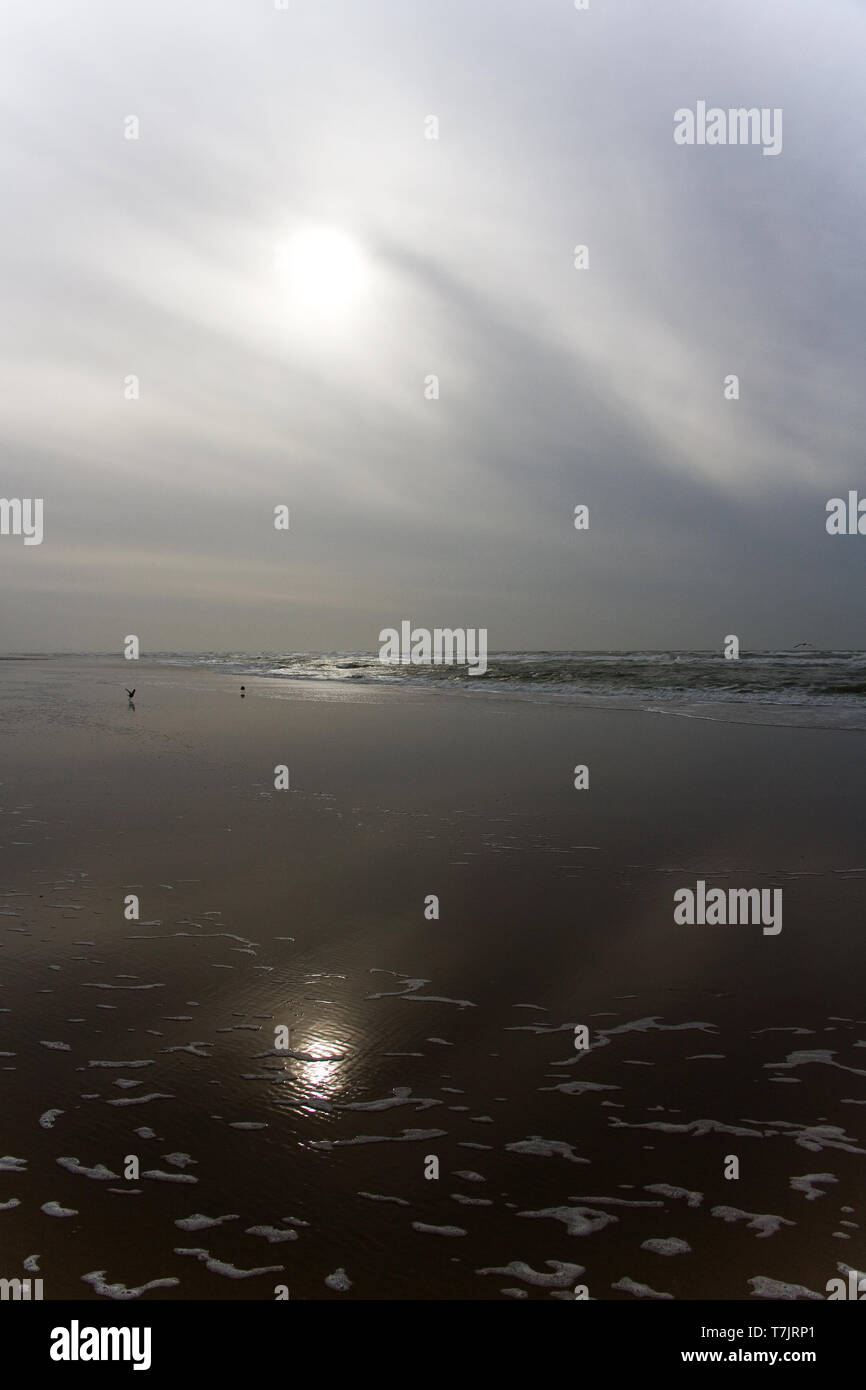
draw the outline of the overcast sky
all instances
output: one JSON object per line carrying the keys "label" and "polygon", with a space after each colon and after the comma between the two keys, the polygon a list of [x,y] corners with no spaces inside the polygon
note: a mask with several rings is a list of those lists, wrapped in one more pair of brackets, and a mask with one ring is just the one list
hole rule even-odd
{"label": "overcast sky", "polygon": [[[0,651],[117,650],[128,632],[147,650],[375,649],[380,628],[400,623],[488,628],[490,649],[716,647],[731,632],[746,646],[863,646],[865,537],[828,537],[826,500],[866,486],[863,270],[866,6],[853,0],[653,0],[593,0],[585,13],[568,0],[295,0],[279,11],[272,0],[86,0],[49,7],[9,3],[0,24],[0,287],[0,496],[44,498],[44,543],[0,536]],[[707,105],[782,108],[784,148],[677,146],[673,138],[675,110]],[[290,506],[291,530],[274,530],[273,508]],[[590,507],[589,531],[573,530],[577,503]],[[740,400],[725,400],[724,378],[739,375]],[[589,270],[574,269],[575,245],[589,246]],[[424,399],[427,375],[439,376],[439,400]],[[124,399],[129,375],[140,378],[140,400]],[[427,116],[439,118],[439,140],[425,139]],[[126,117],[138,118],[139,139],[124,139]]]}

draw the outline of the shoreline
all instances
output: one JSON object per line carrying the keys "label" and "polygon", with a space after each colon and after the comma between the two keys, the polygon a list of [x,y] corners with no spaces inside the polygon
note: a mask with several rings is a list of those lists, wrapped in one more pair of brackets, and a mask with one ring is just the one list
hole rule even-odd
{"label": "shoreline", "polygon": [[[139,670],[176,670],[221,678],[230,683],[253,682],[271,698],[322,700],[330,697],[325,692],[336,691],[330,699],[367,702],[375,692],[385,699],[389,691],[406,691],[422,698],[428,694],[503,703],[506,707],[516,703],[558,709],[651,715],[716,724],[773,729],[793,728],[825,732],[866,733],[866,712],[856,707],[819,699],[809,704],[742,699],[669,701],[669,706],[648,703],[654,696],[636,696],[623,704],[615,697],[560,691],[541,685],[533,689],[451,682],[442,677],[435,680],[369,680],[364,677],[332,677],[273,675],[244,667],[232,672],[214,665],[143,657],[136,664]],[[45,657],[28,655],[0,657],[0,661],[22,661],[42,663],[80,661],[97,669],[116,669],[129,678],[128,664],[111,655]],[[834,709],[836,717],[831,720],[826,716]]]}

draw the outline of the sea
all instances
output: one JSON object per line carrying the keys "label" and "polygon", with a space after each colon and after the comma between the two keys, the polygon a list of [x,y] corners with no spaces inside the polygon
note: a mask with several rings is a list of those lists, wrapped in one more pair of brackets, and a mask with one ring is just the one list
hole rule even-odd
{"label": "sea", "polygon": [[360,682],[375,686],[402,685],[426,687],[477,696],[496,696],[543,702],[554,701],[594,707],[640,709],[651,713],[744,722],[866,729],[866,652],[851,650],[806,649],[742,652],[739,658],[727,658],[719,651],[519,651],[490,653],[485,674],[469,674],[466,667],[447,665],[389,665],[380,661],[377,652],[249,652],[157,653],[148,658],[158,663],[207,668],[239,676],[262,676],[280,680],[327,682]]}

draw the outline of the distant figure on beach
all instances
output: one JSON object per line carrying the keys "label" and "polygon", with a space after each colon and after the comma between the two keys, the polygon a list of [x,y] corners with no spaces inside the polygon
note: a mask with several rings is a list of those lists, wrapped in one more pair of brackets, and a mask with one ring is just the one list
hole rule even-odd
{"label": "distant figure on beach", "polygon": [[132,700],[135,694],[135,688],[131,691],[125,688],[130,701]]}
{"label": "distant figure on beach", "polygon": [[240,690],[241,698],[245,698],[245,686],[241,685]]}

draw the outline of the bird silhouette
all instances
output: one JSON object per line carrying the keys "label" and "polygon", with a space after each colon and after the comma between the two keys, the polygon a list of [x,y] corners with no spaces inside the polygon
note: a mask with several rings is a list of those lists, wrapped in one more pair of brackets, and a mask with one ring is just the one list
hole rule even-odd
{"label": "bird silhouette", "polygon": [[134,689],[131,691],[125,688],[129,698],[132,699],[136,693]]}

